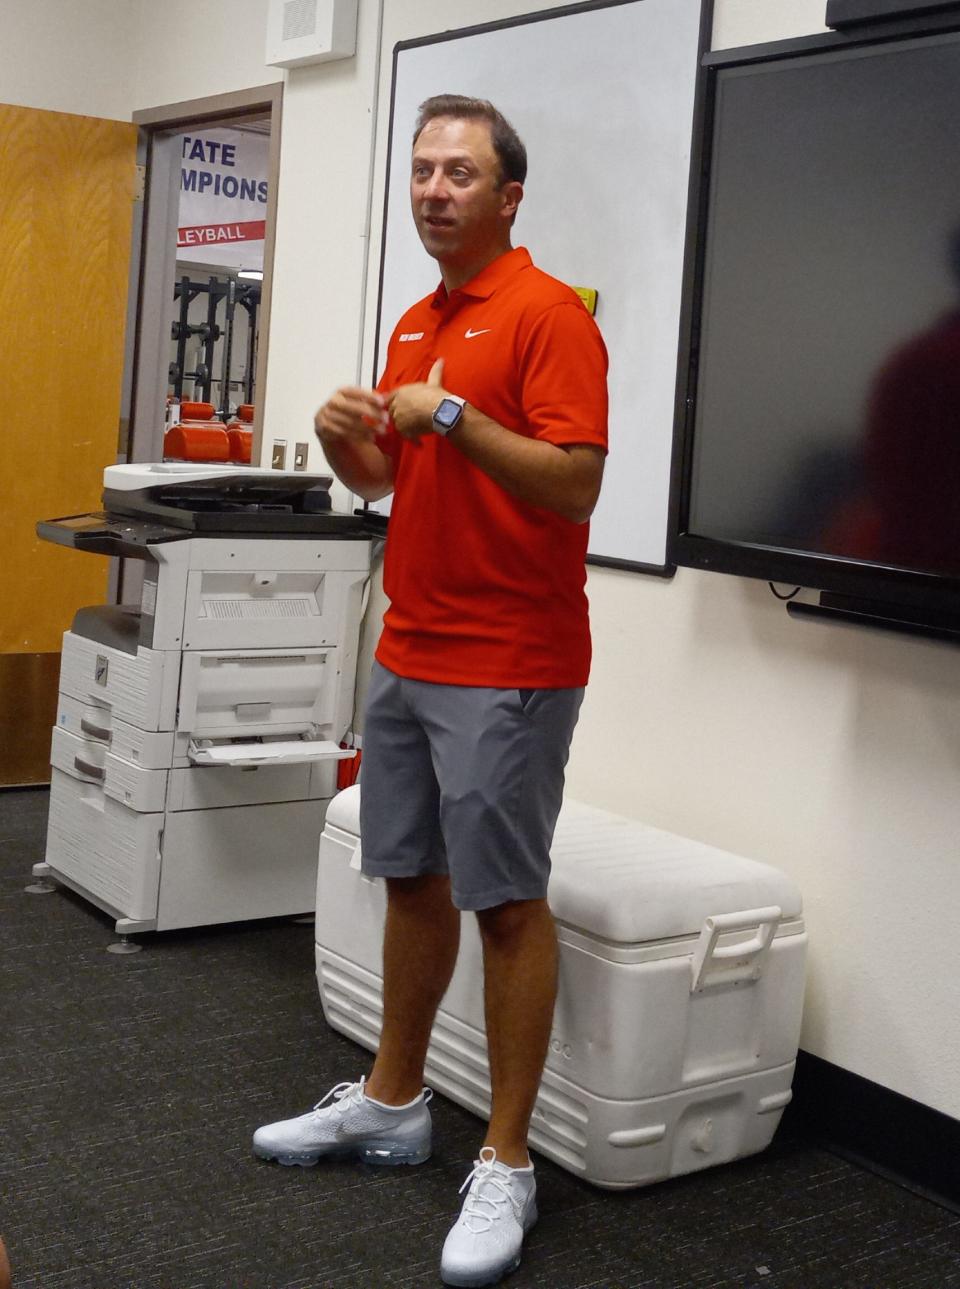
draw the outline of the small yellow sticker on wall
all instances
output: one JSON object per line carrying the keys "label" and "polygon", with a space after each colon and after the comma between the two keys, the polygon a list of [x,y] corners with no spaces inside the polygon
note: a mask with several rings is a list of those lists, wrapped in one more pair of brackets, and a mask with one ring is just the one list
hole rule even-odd
{"label": "small yellow sticker on wall", "polygon": [[598,297],[598,292],[595,288],[580,287],[574,286],[572,288],[581,299],[591,316],[595,316],[597,307]]}

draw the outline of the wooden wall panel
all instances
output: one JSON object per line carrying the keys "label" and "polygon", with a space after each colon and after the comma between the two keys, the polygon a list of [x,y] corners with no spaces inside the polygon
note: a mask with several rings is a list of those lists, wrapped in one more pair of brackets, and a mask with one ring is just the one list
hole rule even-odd
{"label": "wooden wall panel", "polygon": [[99,509],[103,467],[116,460],[128,277],[137,128],[132,124],[0,105],[0,393],[3,411],[0,542],[0,654],[56,652],[76,608],[105,601],[107,580],[107,558],[77,553],[36,539],[36,520]]}

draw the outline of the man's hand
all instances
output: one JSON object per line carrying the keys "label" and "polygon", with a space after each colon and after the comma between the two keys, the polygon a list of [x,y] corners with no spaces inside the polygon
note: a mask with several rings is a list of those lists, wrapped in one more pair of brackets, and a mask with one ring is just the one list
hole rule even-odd
{"label": "man's hand", "polygon": [[314,424],[317,436],[324,447],[369,442],[385,432],[387,423],[386,399],[376,390],[357,387],[343,387],[335,392],[331,397],[316,413]]}
{"label": "man's hand", "polygon": [[378,440],[385,434],[387,423],[386,399],[376,390],[357,387],[344,387],[337,390],[315,415],[314,427],[328,465],[347,488],[368,502],[378,500],[391,492],[393,485],[393,467],[391,461],[379,447]]}
{"label": "man's hand", "polygon": [[426,433],[434,431],[432,416],[439,403],[447,394],[442,385],[444,359],[437,359],[430,371],[427,381],[403,385],[394,390],[388,399],[387,406],[397,432],[405,439],[416,440]]}

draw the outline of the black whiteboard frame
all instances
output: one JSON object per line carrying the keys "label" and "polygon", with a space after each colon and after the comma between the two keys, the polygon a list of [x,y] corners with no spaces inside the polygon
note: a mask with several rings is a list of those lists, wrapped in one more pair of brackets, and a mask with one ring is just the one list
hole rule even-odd
{"label": "black whiteboard frame", "polygon": [[[698,214],[692,205],[700,190],[698,180],[704,144],[703,109],[707,74],[703,61],[711,48],[714,0],[700,0],[700,18],[696,63],[690,168],[688,179],[684,264],[680,286],[681,302],[678,336],[678,358],[675,379],[675,410],[672,431],[671,466],[668,487],[667,526],[664,564],[655,564],[587,553],[586,564],[672,579],[678,568],[672,556],[675,519],[678,509],[677,427],[685,422],[686,366],[689,360],[689,310],[692,294],[690,287],[695,265],[690,262],[690,251]],[[386,235],[394,138],[396,89],[399,56],[407,50],[592,11],[640,3],[645,0],[579,0],[581,2],[396,42],[393,51],[382,221],[383,236],[381,241],[371,385],[375,385],[378,378],[377,365],[380,348],[387,240]]]}

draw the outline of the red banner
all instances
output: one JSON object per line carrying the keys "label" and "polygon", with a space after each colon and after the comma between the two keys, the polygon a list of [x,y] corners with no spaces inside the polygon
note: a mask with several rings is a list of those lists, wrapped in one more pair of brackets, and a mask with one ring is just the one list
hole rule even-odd
{"label": "red banner", "polygon": [[265,220],[229,222],[207,225],[182,227],[178,228],[178,247],[203,246],[251,241],[262,241],[265,236]]}

